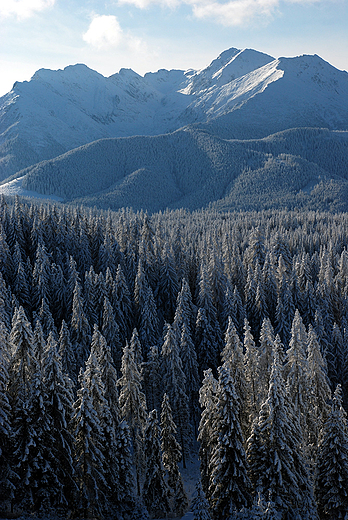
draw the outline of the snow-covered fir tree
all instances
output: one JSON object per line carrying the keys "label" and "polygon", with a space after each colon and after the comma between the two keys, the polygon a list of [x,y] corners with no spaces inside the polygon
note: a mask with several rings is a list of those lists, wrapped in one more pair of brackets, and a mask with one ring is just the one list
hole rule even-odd
{"label": "snow-covered fir tree", "polygon": [[186,391],[186,380],[182,365],[182,361],[180,355],[180,347],[177,334],[173,326],[167,324],[166,328],[166,332],[161,352],[162,356],[162,375],[163,387],[170,400],[173,413],[174,420],[177,427],[178,437],[181,446],[183,459],[183,466],[186,467],[186,460],[189,453],[192,433],[189,418],[189,403]]}
{"label": "snow-covered fir tree", "polygon": [[218,433],[214,427],[216,416],[216,410],[218,383],[214,377],[211,368],[204,372],[204,378],[199,393],[199,402],[202,409],[201,419],[198,430],[198,440],[200,444],[199,452],[201,480],[202,488],[206,496],[208,496],[209,484],[210,477],[209,468],[212,452],[217,442],[217,437]]}
{"label": "snow-covered fir tree", "polygon": [[256,493],[260,493],[275,504],[276,510],[285,516],[304,519],[317,518],[312,486],[303,449],[303,441],[302,434],[296,411],[285,386],[281,371],[278,352],[275,348],[270,380],[268,395],[261,408],[258,419],[254,422],[251,435],[248,440],[247,452],[251,479]]}
{"label": "snow-covered fir tree", "polygon": [[132,459],[132,442],[130,430],[126,422],[127,421],[122,421],[119,426],[117,439],[118,443],[118,467],[119,471],[118,480],[118,487],[117,491],[119,499],[119,505],[121,506],[121,510],[126,515],[130,515],[134,508],[135,500],[135,484]]}
{"label": "snow-covered fir tree", "polygon": [[87,363],[85,372],[80,371],[79,378],[80,387],[77,392],[77,399],[74,405],[74,410],[73,423],[75,443],[75,459],[76,481],[78,492],[75,507],[77,514],[84,517],[89,515],[104,514],[108,507],[106,500],[107,484],[105,477],[105,459],[103,453],[103,447],[105,440],[101,423],[95,404],[95,400],[93,394],[95,390],[94,385],[94,381],[90,378],[91,368],[94,370],[95,356],[89,358]]}
{"label": "snow-covered fir tree", "polygon": [[229,518],[234,513],[239,511],[244,507],[248,507],[251,502],[251,484],[247,471],[246,453],[243,446],[244,440],[239,419],[239,412],[240,402],[234,386],[233,377],[228,362],[218,369],[219,374],[218,387],[216,398],[216,409],[213,427],[216,431],[217,441],[212,450],[208,468],[210,477],[209,482],[208,496],[214,517],[221,519]]}
{"label": "snow-covered fir tree", "polygon": [[348,441],[347,414],[342,406],[342,393],[340,385],[338,385],[333,396],[331,410],[321,432],[317,456],[316,474],[315,483],[315,491],[320,519],[333,519],[342,520],[348,518]]}
{"label": "snow-covered fir tree", "polygon": [[79,283],[77,282],[74,289],[72,306],[71,329],[71,339],[76,355],[77,363],[80,368],[86,360],[87,360],[90,346],[90,326],[84,310],[84,301]]}
{"label": "snow-covered fir tree", "polygon": [[175,314],[174,319],[174,323],[178,331],[179,336],[182,330],[182,327],[185,323],[186,330],[192,335],[194,331],[195,325],[195,319],[196,309],[194,304],[193,304],[191,292],[189,285],[186,279],[183,277],[181,289],[177,297]]}
{"label": "snow-covered fir tree", "polygon": [[157,415],[157,411],[154,410],[149,413],[144,432],[144,453],[146,461],[146,471],[143,489],[143,499],[150,515],[156,518],[164,517],[170,510],[168,494],[168,488],[164,476],[164,472],[162,468],[160,441],[160,430]]}
{"label": "snow-covered fir tree", "polygon": [[230,317],[225,335],[225,344],[221,354],[222,361],[225,366],[230,372],[239,401],[239,420],[244,436],[248,430],[249,420],[245,406],[247,401],[247,390],[245,375],[243,348],[242,343],[238,336],[236,328]]}
{"label": "snow-covered fir tree", "polygon": [[294,405],[294,408],[299,418],[305,444],[307,445],[308,441],[309,433],[312,428],[310,423],[311,421],[311,416],[309,412],[310,400],[309,371],[306,350],[308,339],[306,331],[301,317],[298,310],[296,310],[292,326],[289,348],[286,353],[284,369],[284,375],[288,389],[289,395]]}
{"label": "snow-covered fir tree", "polygon": [[199,381],[197,357],[193,341],[185,323],[183,323],[182,328],[180,342],[180,355],[182,362],[182,366],[186,381],[185,382],[186,391],[189,402],[189,410],[195,433],[196,433],[198,425],[199,410],[198,399],[199,387],[200,383]]}
{"label": "snow-covered fir tree", "polygon": [[111,350],[112,357],[116,366],[120,366],[122,350],[121,346],[121,342],[119,332],[119,327],[116,321],[113,308],[108,298],[105,296],[104,300],[102,318],[102,324],[101,331],[105,339]]}
{"label": "snow-covered fir tree", "polygon": [[4,323],[0,323],[0,499],[1,509],[5,510],[6,503],[13,498],[14,484],[11,482],[14,481],[16,476],[12,468],[11,459],[11,452],[10,448],[11,444],[11,409],[8,392],[9,380],[9,374],[8,370],[9,364],[9,352],[7,351],[8,345],[8,332],[5,327]]}
{"label": "snow-covered fir tree", "polygon": [[121,504],[122,498],[119,493],[119,454],[118,452],[120,416],[117,383],[116,371],[112,364],[111,351],[107,344],[105,339],[98,329],[97,325],[95,325],[91,344],[91,353],[89,359],[91,366],[91,376],[95,380],[94,401],[94,405],[98,413],[104,438],[104,443],[102,447],[102,453],[107,463],[104,474],[107,485],[107,495],[110,509],[115,512],[119,512],[122,508]]}
{"label": "snow-covered fir tree", "polygon": [[146,399],[142,389],[142,380],[139,368],[136,363],[134,358],[134,354],[127,343],[123,352],[121,368],[122,376],[119,378],[118,383],[120,390],[119,402],[121,418],[125,420],[128,424],[130,429],[133,447],[134,459],[136,468],[137,486],[138,496],[141,492],[141,479],[144,471],[143,442],[143,436],[147,415]]}
{"label": "snow-covered fir tree", "polygon": [[62,370],[64,373],[69,375],[73,382],[77,382],[77,377],[76,368],[77,370],[76,361],[76,355],[71,342],[69,329],[64,319],[62,322],[58,340],[58,349],[61,360]]}
{"label": "snow-covered fir tree", "polygon": [[31,326],[22,307],[14,311],[11,332],[11,340],[14,350],[9,369],[10,376],[9,393],[12,412],[12,426],[11,445],[12,455],[11,460],[13,469],[17,476],[15,483],[14,495],[11,507],[32,511],[34,507],[34,483],[31,477],[33,470],[32,464],[35,458],[33,451],[38,438],[38,433],[36,429],[33,405],[33,379],[35,371],[34,350],[34,338]]}
{"label": "snow-covered fir tree", "polygon": [[314,329],[310,323],[308,330],[308,344],[307,349],[309,391],[310,389],[308,413],[310,417],[308,422],[309,426],[309,432],[308,439],[311,459],[315,459],[320,432],[329,414],[330,410],[329,403],[331,399],[331,391],[327,371],[326,364],[321,352],[320,346]]}
{"label": "snow-covered fir tree", "polygon": [[49,454],[50,460],[55,477],[50,496],[50,504],[55,510],[66,511],[71,509],[77,490],[75,482],[74,455],[74,439],[72,429],[73,401],[73,383],[63,371],[61,358],[58,352],[58,345],[52,333],[50,333],[47,340],[47,345],[44,357],[43,368],[43,372],[47,397],[46,412],[51,419],[50,430],[50,439],[52,443]]}
{"label": "snow-covered fir tree", "polygon": [[172,508],[176,516],[182,517],[188,505],[188,500],[184,488],[183,483],[179,469],[178,463],[182,458],[181,447],[176,438],[176,426],[173,420],[172,412],[167,394],[164,394],[162,402],[161,413],[161,445],[163,466],[167,472],[168,476],[168,485],[170,489],[172,502],[173,504]]}
{"label": "snow-covered fir tree", "polygon": [[260,357],[259,349],[256,347],[248,320],[245,319],[244,330],[245,328],[244,339],[244,351],[245,349],[244,360],[245,382],[247,390],[246,399],[243,405],[245,408],[245,414],[247,418],[249,428],[258,414],[261,404],[260,399],[261,401],[262,392],[260,386],[261,380],[259,359]]}
{"label": "snow-covered fir tree", "polygon": [[205,496],[200,480],[198,480],[196,486],[195,493],[192,502],[192,511],[194,520],[212,520],[209,503]]}

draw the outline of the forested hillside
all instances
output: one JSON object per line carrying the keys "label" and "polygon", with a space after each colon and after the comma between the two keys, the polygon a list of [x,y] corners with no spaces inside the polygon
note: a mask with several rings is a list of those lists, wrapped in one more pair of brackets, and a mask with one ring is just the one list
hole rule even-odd
{"label": "forested hillside", "polygon": [[191,212],[180,210],[149,214],[125,209],[109,213],[60,205],[42,205],[1,197],[0,202],[0,510],[53,517],[141,519],[183,515],[189,506],[180,471],[189,460],[199,455],[201,476],[191,508],[195,519],[344,519],[348,513],[348,438],[347,421],[348,391],[348,214],[290,211],[222,213],[212,210]]}
{"label": "forested hillside", "polygon": [[[65,201],[70,201],[89,206],[116,210],[125,207],[152,212],[163,211],[167,208],[186,208],[193,210],[210,206],[225,210],[237,210],[292,209],[297,208],[313,210],[348,211],[348,133],[315,128],[298,128],[278,133],[261,140],[232,140],[222,139],[197,129],[187,128],[170,134],[99,140],[19,172],[15,176],[22,189],[52,196],[59,196]],[[8,188],[0,186],[0,192]]]}

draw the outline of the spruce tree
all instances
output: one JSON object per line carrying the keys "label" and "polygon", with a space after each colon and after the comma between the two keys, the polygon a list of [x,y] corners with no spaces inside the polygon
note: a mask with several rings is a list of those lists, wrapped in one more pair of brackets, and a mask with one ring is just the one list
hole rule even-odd
{"label": "spruce tree", "polygon": [[195,494],[192,501],[192,506],[193,520],[212,520],[212,518],[208,501],[205,496],[200,480],[198,480],[196,485],[196,489]]}
{"label": "spruce tree", "polygon": [[269,318],[265,318],[262,323],[259,341],[260,345],[259,349],[260,353],[259,358],[259,367],[261,378],[261,394],[260,398],[262,403],[264,401],[267,395],[269,386],[269,381],[272,364],[273,357],[274,341],[275,341],[274,332],[272,325]]}
{"label": "spruce tree", "polygon": [[212,327],[207,318],[206,312],[204,308],[199,308],[198,310],[195,333],[195,337],[194,341],[199,365],[199,373],[201,377],[204,371],[210,368],[216,369],[218,362],[218,351],[221,341],[216,341],[216,336]]}
{"label": "spruce tree", "polygon": [[315,486],[315,491],[318,507],[319,515],[321,519],[343,520],[347,518],[348,514],[348,442],[347,415],[342,406],[342,392],[339,384],[335,391],[332,402],[331,410],[322,430],[319,443],[317,458]]}
{"label": "spruce tree", "polygon": [[32,294],[33,300],[32,302],[34,310],[38,310],[44,297],[48,301],[52,300],[51,299],[51,260],[49,255],[47,252],[45,245],[41,243],[38,246],[36,253],[36,259],[33,270],[33,289]]}
{"label": "spruce tree", "polygon": [[199,400],[202,411],[201,418],[198,430],[198,440],[200,443],[199,453],[201,480],[203,490],[206,496],[208,496],[210,474],[209,473],[209,466],[212,452],[217,443],[217,432],[214,428],[214,424],[216,419],[217,399],[217,393],[218,383],[214,377],[211,369],[204,372],[204,378],[199,393]]}
{"label": "spruce tree", "polygon": [[143,444],[143,436],[147,413],[146,398],[141,388],[142,384],[142,380],[139,368],[136,363],[134,358],[134,354],[127,343],[123,352],[121,368],[122,375],[117,382],[120,387],[120,392],[119,401],[121,418],[126,420],[130,429],[132,439],[135,467],[136,467],[137,489],[138,495],[140,496],[141,486],[140,482],[144,471]]}
{"label": "spruce tree", "polygon": [[248,429],[249,418],[248,418],[245,406],[247,399],[247,389],[245,376],[244,363],[243,347],[231,318],[228,320],[228,326],[225,335],[225,345],[221,355],[222,361],[226,367],[230,370],[231,375],[239,401],[239,420],[244,436]]}
{"label": "spruce tree", "polygon": [[32,472],[32,463],[35,456],[32,452],[37,442],[37,432],[35,426],[35,419],[33,415],[33,377],[35,372],[34,351],[34,339],[31,326],[22,307],[14,311],[11,332],[11,340],[14,350],[9,369],[10,376],[9,393],[12,412],[12,466],[18,477],[15,483],[14,497],[11,507],[32,511],[34,507],[34,501],[31,476]]}
{"label": "spruce tree", "polygon": [[129,337],[134,326],[133,317],[134,312],[129,289],[124,274],[120,265],[118,265],[115,280],[114,297],[113,302],[116,315],[116,320],[120,329],[120,337],[122,345]]}
{"label": "spruce tree", "polygon": [[134,508],[135,498],[135,486],[132,459],[132,442],[130,430],[125,420],[119,424],[117,439],[118,443],[118,462],[119,476],[118,485],[119,487],[117,491],[119,499],[120,509],[125,515],[129,515]]}
{"label": "spruce tree", "polygon": [[159,408],[160,406],[162,393],[161,384],[162,377],[161,370],[161,358],[158,346],[152,346],[149,352],[148,359],[143,365],[143,372],[144,384],[146,395],[146,400],[149,409]]}
{"label": "spruce tree", "polygon": [[119,327],[116,321],[113,308],[108,298],[105,295],[103,307],[102,322],[101,332],[110,348],[113,360],[116,366],[120,368],[122,354],[121,341],[119,333]]}
{"label": "spruce tree", "polygon": [[85,518],[90,515],[104,514],[107,509],[106,496],[107,484],[105,478],[105,459],[103,453],[103,446],[105,441],[104,434],[98,413],[95,404],[100,406],[100,402],[96,403],[93,395],[95,390],[93,378],[91,379],[91,370],[94,359],[90,358],[84,373],[81,368],[79,378],[80,388],[78,389],[76,402],[74,404],[74,411],[73,422],[75,442],[75,458],[76,482],[78,489],[78,495],[76,505],[76,513]]}
{"label": "spruce tree", "polygon": [[180,341],[180,355],[182,362],[182,366],[186,381],[185,385],[187,394],[189,401],[189,406],[190,416],[193,423],[195,435],[197,430],[199,413],[198,397],[200,381],[199,381],[197,356],[193,342],[185,323],[183,323]]}
{"label": "spruce tree", "polygon": [[50,303],[51,307],[52,314],[54,317],[56,324],[60,324],[64,318],[66,313],[67,304],[66,297],[66,282],[61,265],[52,264],[52,282],[51,286],[52,294],[52,299]]}
{"label": "spruce tree", "polygon": [[58,348],[59,354],[61,361],[62,369],[63,373],[68,375],[75,384],[77,381],[77,375],[76,356],[71,343],[69,329],[65,321],[63,319],[59,335],[58,344]]}
{"label": "spruce tree", "polygon": [[136,277],[134,283],[134,298],[137,322],[138,327],[139,326],[140,320],[141,310],[143,307],[148,294],[148,286],[149,286],[147,278],[141,259],[139,259],[137,272]]}
{"label": "spruce tree", "polygon": [[40,308],[38,312],[38,316],[40,320],[42,327],[45,339],[47,339],[48,335],[52,332],[56,338],[57,336],[57,332],[52,314],[50,310],[48,302],[45,296],[42,300]]}
{"label": "spruce tree", "polygon": [[90,266],[89,272],[85,271],[85,278],[83,288],[84,309],[88,322],[92,324],[98,324],[99,318],[97,310],[96,302],[95,287],[96,285],[95,280],[97,276],[95,273],[93,266]]}
{"label": "spruce tree", "polygon": [[146,289],[146,296],[144,300],[141,308],[139,312],[139,334],[144,350],[144,354],[146,359],[148,358],[148,354],[151,347],[158,344],[159,338],[159,321],[156,303],[154,297],[152,290],[149,285]]}
{"label": "spruce tree", "polygon": [[178,464],[182,457],[181,448],[180,444],[176,441],[176,426],[173,420],[172,412],[167,394],[164,394],[161,411],[161,445],[163,465],[168,474],[168,485],[170,489],[173,503],[173,510],[176,515],[182,517],[188,505],[187,497],[184,490],[183,483],[179,469]]}
{"label": "spruce tree", "polygon": [[327,374],[326,364],[322,355],[315,331],[310,323],[308,331],[308,345],[307,350],[309,394],[309,408],[308,412],[310,417],[309,424],[309,446],[311,458],[315,459],[320,432],[329,415],[330,409],[329,403],[331,399],[331,391],[329,381]]}
{"label": "spruce tree", "polygon": [[296,310],[291,332],[291,337],[288,351],[287,349],[284,371],[284,375],[287,385],[290,397],[294,405],[295,410],[298,415],[305,443],[307,443],[310,429],[311,429],[310,421],[309,406],[310,394],[308,361],[306,355],[306,348],[308,340],[307,334],[302,320],[298,310]]}
{"label": "spruce tree", "polygon": [[174,256],[167,240],[164,245],[160,267],[159,280],[159,289],[158,294],[161,304],[164,320],[172,322],[174,317],[179,287],[177,275],[175,267]]}
{"label": "spruce tree", "polygon": [[244,359],[245,381],[247,390],[246,401],[242,404],[245,408],[245,413],[248,420],[248,426],[250,427],[254,420],[258,415],[261,404],[262,387],[260,388],[261,379],[259,358],[260,356],[259,350],[256,346],[252,335],[250,326],[247,320],[245,318],[244,351],[245,349]]}
{"label": "spruce tree", "polygon": [[22,262],[20,262],[17,270],[13,286],[13,292],[16,296],[18,298],[19,302],[27,311],[31,310],[31,306],[30,289],[27,277],[27,274],[23,265]]}
{"label": "spruce tree", "polygon": [[47,341],[47,346],[43,362],[43,367],[47,397],[46,412],[51,419],[50,431],[52,443],[51,450],[49,454],[50,460],[55,476],[55,481],[50,492],[50,500],[53,507],[59,511],[66,511],[71,508],[77,492],[76,486],[74,478],[75,474],[74,465],[74,440],[72,432],[73,398],[73,384],[67,375],[63,373],[61,358],[58,352],[57,344],[51,332]]}
{"label": "spruce tree", "polygon": [[186,461],[189,454],[189,449],[191,442],[191,429],[189,421],[189,403],[186,391],[186,382],[185,375],[182,368],[178,339],[173,326],[167,325],[167,330],[161,352],[162,356],[162,366],[163,388],[167,393],[170,400],[173,412],[173,416],[178,430],[178,437],[182,450],[184,469],[186,466]]}
{"label": "spruce tree", "polygon": [[189,285],[185,277],[182,281],[181,289],[177,297],[176,305],[176,309],[174,319],[174,324],[180,336],[183,324],[185,324],[186,330],[192,335],[194,331],[195,325],[195,318],[196,310],[192,300],[192,297]]}
{"label": "spruce tree", "polygon": [[228,281],[226,275],[224,271],[224,265],[221,256],[215,247],[210,250],[210,255],[207,272],[208,272],[209,283],[212,290],[212,295],[214,304],[217,310],[218,316],[222,316],[222,312],[224,307],[225,299],[225,295],[227,288]]}
{"label": "spruce tree", "polygon": [[103,336],[95,325],[91,345],[91,350],[94,351],[97,358],[100,370],[100,375],[104,388],[104,398],[105,398],[112,417],[114,430],[118,429],[121,420],[120,416],[119,397],[119,393],[117,383],[117,374],[115,366],[114,366],[110,348],[107,344],[106,340]]}
{"label": "spruce tree", "polygon": [[160,430],[157,417],[157,411],[155,410],[149,413],[144,432],[144,453],[146,461],[146,471],[143,489],[143,499],[149,513],[155,518],[162,518],[168,513],[170,509],[168,497],[168,489],[164,477],[161,460],[160,439]]}
{"label": "spruce tree", "polygon": [[[210,353],[210,359],[208,359],[208,365],[203,368],[204,369],[217,365],[209,364],[217,361],[217,355],[222,349],[223,341],[220,326],[217,317],[217,311],[213,301],[212,288],[209,281],[209,277],[205,267],[201,265],[200,277],[198,285],[197,305],[199,309],[196,324],[196,348],[199,353],[203,350],[198,346],[202,339],[200,334],[198,333],[199,327],[199,317],[200,311],[204,310],[204,313],[207,325],[203,327],[201,334],[209,333],[209,341],[211,342]],[[203,332],[205,327],[207,332]]]}
{"label": "spruce tree", "polygon": [[10,457],[11,453],[10,449],[11,435],[11,409],[8,392],[9,380],[9,375],[8,368],[9,362],[8,358],[7,345],[3,343],[5,325],[0,322],[0,410],[0,499],[1,509],[5,511],[7,503],[13,498],[14,485],[12,481],[17,478],[12,468]]}
{"label": "spruce tree", "polygon": [[234,512],[240,511],[243,507],[248,507],[251,502],[251,484],[247,472],[246,454],[243,446],[244,440],[239,420],[239,412],[240,402],[234,386],[233,377],[229,367],[226,362],[218,371],[219,375],[218,388],[216,400],[216,415],[213,425],[217,435],[217,442],[212,451],[209,466],[210,479],[209,488],[209,499],[214,516],[219,519],[229,518]]}
{"label": "spruce tree", "polygon": [[81,293],[81,288],[77,281],[74,289],[73,298],[71,324],[71,340],[76,353],[77,365],[80,368],[87,359],[89,351],[90,341],[90,327],[84,309],[84,300]]}
{"label": "spruce tree", "polygon": [[313,518],[317,518],[312,487],[303,449],[303,442],[301,429],[292,403],[287,393],[281,370],[278,352],[275,348],[268,395],[261,408],[258,419],[254,422],[251,436],[248,440],[248,459],[255,491],[260,493],[275,504],[276,510],[286,517]]}
{"label": "spruce tree", "polygon": [[[1,222],[0,229],[0,268],[1,276],[5,279],[7,283],[12,277],[12,273],[15,268],[11,256],[11,252],[8,243],[6,235],[2,224]],[[17,268],[18,270],[18,265]]]}
{"label": "spruce tree", "polygon": [[95,356],[99,372],[94,378],[100,377],[101,389],[102,394],[100,398],[103,403],[102,410],[98,413],[100,418],[105,440],[103,448],[103,454],[105,459],[108,463],[105,469],[105,479],[108,485],[107,490],[107,494],[111,509],[116,512],[123,511],[122,500],[127,496],[124,489],[120,490],[120,465],[121,465],[119,448],[121,431],[120,430],[120,412],[116,370],[113,365],[110,348],[107,344],[105,339],[95,324],[91,346],[91,355]]}

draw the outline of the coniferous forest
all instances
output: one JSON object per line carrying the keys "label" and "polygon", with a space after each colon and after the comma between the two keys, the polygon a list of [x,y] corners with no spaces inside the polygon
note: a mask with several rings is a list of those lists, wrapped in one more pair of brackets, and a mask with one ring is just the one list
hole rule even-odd
{"label": "coniferous forest", "polygon": [[[1,197],[0,210],[0,510],[5,517],[25,515],[46,518],[91,518],[129,520],[183,516],[190,509],[195,520],[253,519],[284,520],[348,519],[348,215],[297,211],[226,213],[204,210],[191,213],[180,209],[151,215],[127,209],[111,212]],[[199,457],[201,475],[192,501],[187,495],[181,473],[189,460]]]}

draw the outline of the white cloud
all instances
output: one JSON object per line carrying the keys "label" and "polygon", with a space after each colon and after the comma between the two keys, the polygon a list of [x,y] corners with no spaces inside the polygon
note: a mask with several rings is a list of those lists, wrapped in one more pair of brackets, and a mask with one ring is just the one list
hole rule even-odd
{"label": "white cloud", "polygon": [[93,46],[99,49],[103,49],[113,47],[117,47],[121,43],[123,36],[123,31],[115,15],[96,15],[93,19],[87,31],[83,36],[84,41]]}
{"label": "white cloud", "polygon": [[264,19],[270,18],[273,15],[280,9],[282,4],[291,3],[304,4],[334,2],[338,0],[226,0],[129,0],[118,0],[120,4],[131,4],[141,9],[147,8],[151,5],[158,5],[162,7],[169,7],[174,8],[182,4],[190,5],[194,16],[200,19],[210,19],[220,24],[227,26],[240,26],[251,22],[253,19],[262,17]]}
{"label": "white cloud", "polygon": [[141,39],[133,34],[129,31],[123,31],[115,15],[99,15],[95,14],[86,33],[83,36],[83,40],[91,46],[98,50],[106,51],[109,49],[120,48],[124,51],[130,52],[134,54],[141,55],[148,54],[147,44]]}
{"label": "white cloud", "polygon": [[258,17],[267,18],[272,16],[279,4],[279,0],[231,0],[225,3],[221,3],[216,1],[210,2],[198,1],[193,4],[193,13],[197,18],[204,19],[211,19],[220,24],[227,26],[240,26],[249,23],[253,19]]}
{"label": "white cloud", "polygon": [[13,16],[17,17],[18,19],[22,19],[29,18],[37,12],[53,7],[55,0],[1,0],[0,7],[0,18],[7,18]]}
{"label": "white cloud", "polygon": [[130,4],[135,6],[139,8],[140,9],[145,9],[149,7],[154,4],[160,5],[160,6],[164,7],[175,8],[184,3],[190,3],[190,1],[188,0],[187,1],[183,0],[118,0],[119,5],[120,4]]}

